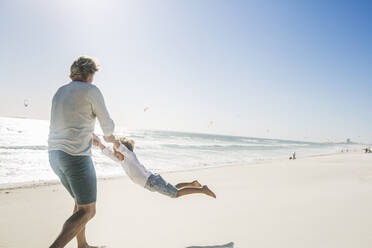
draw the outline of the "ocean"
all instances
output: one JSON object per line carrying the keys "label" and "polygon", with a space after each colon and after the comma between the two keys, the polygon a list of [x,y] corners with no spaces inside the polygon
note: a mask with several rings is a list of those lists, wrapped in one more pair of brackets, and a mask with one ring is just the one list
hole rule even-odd
{"label": "ocean", "polygon": [[[161,172],[193,169],[220,166],[227,166],[243,164],[252,164],[259,161],[287,158],[295,151],[298,157],[335,153],[347,150],[360,150],[362,145],[339,143],[321,143],[257,138],[180,132],[152,130],[133,130],[118,126],[115,133],[136,140],[135,151],[140,161],[150,170],[154,172]],[[49,166],[47,149],[47,140],[49,128],[49,120],[40,120],[0,117],[0,185],[19,183],[34,183],[54,180],[58,179]],[[107,177],[124,175],[122,168],[103,155],[99,149],[94,148],[92,151],[98,177]]]}

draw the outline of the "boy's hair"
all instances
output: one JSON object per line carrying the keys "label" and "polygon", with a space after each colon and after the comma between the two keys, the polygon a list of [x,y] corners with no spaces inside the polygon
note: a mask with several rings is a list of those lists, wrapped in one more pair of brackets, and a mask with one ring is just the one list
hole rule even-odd
{"label": "boy's hair", "polygon": [[118,137],[118,140],[131,151],[133,152],[134,148],[134,144],[135,144],[134,140],[125,138],[126,137]]}

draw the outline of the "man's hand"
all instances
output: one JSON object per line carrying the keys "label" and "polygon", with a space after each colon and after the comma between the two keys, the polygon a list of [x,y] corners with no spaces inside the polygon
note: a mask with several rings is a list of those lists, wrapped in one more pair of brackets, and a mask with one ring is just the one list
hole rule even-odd
{"label": "man's hand", "polygon": [[94,139],[93,140],[93,146],[94,146],[98,147],[101,143],[98,141]]}
{"label": "man's hand", "polygon": [[112,143],[114,144],[114,148],[117,149],[118,149],[120,145],[119,141],[116,140]]}
{"label": "man's hand", "polygon": [[98,147],[102,150],[106,149],[105,148],[105,147],[102,143],[99,137],[97,136],[93,133],[93,145]]}
{"label": "man's hand", "polygon": [[93,145],[95,146],[99,146],[101,143],[101,141],[98,136],[96,136],[93,132],[92,136],[93,134]]}
{"label": "man's hand", "polygon": [[105,141],[111,143],[115,142],[115,140],[116,140],[114,135],[109,135],[111,136],[105,136],[103,137]]}

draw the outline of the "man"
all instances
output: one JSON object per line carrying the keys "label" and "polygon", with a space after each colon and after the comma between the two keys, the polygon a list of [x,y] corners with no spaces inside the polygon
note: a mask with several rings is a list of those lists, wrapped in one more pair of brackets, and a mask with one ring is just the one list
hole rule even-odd
{"label": "man", "polygon": [[95,214],[96,209],[97,181],[95,171],[91,157],[92,135],[94,131],[95,123],[97,116],[104,135],[104,139],[108,142],[115,140],[113,134],[114,128],[114,124],[106,108],[103,96],[98,88],[92,84],[95,72],[99,70],[97,63],[90,57],[81,56],[74,61],[70,69],[70,77],[73,81],[58,89],[52,101],[50,128],[48,143],[49,157],[49,161],[52,168],[75,201],[75,205],[73,215],[67,219],[60,234],[50,247],[54,248],[65,247],[66,244],[75,237],[77,238],[78,248],[94,248],[88,244],[85,235],[85,227],[87,223]]}

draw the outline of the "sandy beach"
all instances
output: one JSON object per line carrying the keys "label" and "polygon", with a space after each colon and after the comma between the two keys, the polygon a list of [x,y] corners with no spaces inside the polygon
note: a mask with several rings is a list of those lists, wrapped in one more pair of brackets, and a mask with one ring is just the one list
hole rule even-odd
{"label": "sandy beach", "polygon": [[[173,183],[197,179],[203,184],[207,184],[217,193],[217,200],[203,195],[192,195],[177,199],[168,198],[159,194],[146,191],[134,184],[127,177],[99,180],[97,214],[87,227],[88,240],[93,244],[116,248],[122,247],[147,248],[184,248],[192,246],[216,246],[234,242],[234,247],[294,247],[320,247],[329,248],[356,247],[360,248],[372,246],[372,155],[357,153],[349,153],[314,157],[300,158],[294,161],[279,160],[248,165],[214,168],[163,174],[164,178]],[[8,248],[31,247],[48,247],[61,229],[62,224],[72,211],[73,202],[61,184],[53,185],[24,187],[16,189],[1,189],[0,194],[0,247]],[[74,239],[67,247],[77,247]]]}
{"label": "sandy beach", "polygon": [[372,248],[372,104],[370,91],[372,80],[372,1],[143,1],[94,0],[64,1],[26,0],[0,1],[0,52],[0,248],[294,248]]}

